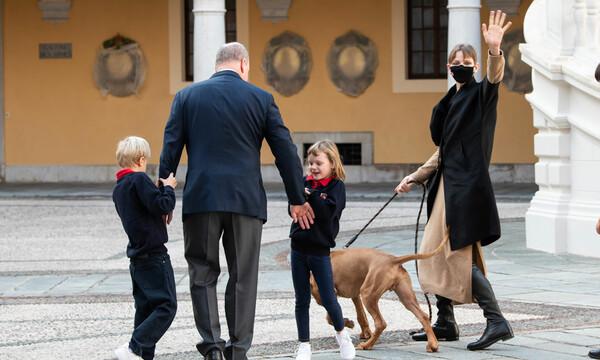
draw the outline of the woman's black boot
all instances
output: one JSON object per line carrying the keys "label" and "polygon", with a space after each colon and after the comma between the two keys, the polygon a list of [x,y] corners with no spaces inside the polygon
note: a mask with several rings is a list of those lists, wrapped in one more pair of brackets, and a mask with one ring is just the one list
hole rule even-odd
{"label": "woman's black boot", "polygon": [[467,345],[468,350],[481,350],[486,348],[501,340],[505,341],[514,337],[512,329],[509,323],[502,314],[499,307],[490,283],[477,266],[473,264],[472,271],[472,291],[474,297],[483,311],[487,322],[486,328],[482,336],[478,340]]}
{"label": "woman's black boot", "polygon": [[[452,301],[444,297],[436,295],[437,300],[436,305],[438,309],[437,320],[432,326],[436,338],[441,341],[455,341],[459,339],[459,330],[454,315]],[[412,335],[412,339],[416,341],[427,341],[427,334],[422,330]]]}

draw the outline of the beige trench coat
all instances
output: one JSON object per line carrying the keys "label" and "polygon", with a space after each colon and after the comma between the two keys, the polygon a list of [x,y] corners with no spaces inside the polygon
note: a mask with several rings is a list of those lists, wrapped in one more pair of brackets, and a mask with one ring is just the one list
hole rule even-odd
{"label": "beige trench coat", "polygon": [[[419,271],[419,281],[423,290],[427,293],[440,295],[462,304],[473,302],[471,281],[472,264],[474,263],[486,274],[486,267],[480,242],[455,251],[450,250],[450,241],[447,241],[443,251],[428,259],[418,261]],[[446,212],[444,200],[444,189],[442,176],[429,220],[425,228],[423,240],[420,249],[420,253],[433,252],[443,240],[449,237],[448,227],[446,223]],[[492,83],[497,83],[502,80],[504,69],[504,55],[494,56],[488,54],[488,80]],[[436,171],[438,164],[439,148],[424,165],[411,175],[415,179],[420,182],[426,181]]]}

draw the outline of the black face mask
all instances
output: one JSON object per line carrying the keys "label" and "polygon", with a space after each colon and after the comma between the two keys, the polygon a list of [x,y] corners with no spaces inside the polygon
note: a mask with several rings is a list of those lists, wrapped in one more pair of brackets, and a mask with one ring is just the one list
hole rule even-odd
{"label": "black face mask", "polygon": [[474,67],[472,66],[456,65],[450,67],[450,72],[451,70],[452,75],[456,82],[463,84],[465,83],[473,77],[474,71]]}

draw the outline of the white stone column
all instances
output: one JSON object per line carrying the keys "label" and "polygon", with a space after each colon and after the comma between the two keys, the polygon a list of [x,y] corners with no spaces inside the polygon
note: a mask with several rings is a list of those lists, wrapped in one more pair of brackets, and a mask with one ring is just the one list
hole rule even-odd
{"label": "white stone column", "polygon": [[216,54],[218,50],[225,42],[225,0],[194,0],[194,6],[193,10],[194,16],[194,82],[202,81],[207,79],[214,73]]}
{"label": "white stone column", "polygon": [[[481,64],[485,63],[485,59],[482,59],[481,52],[481,19],[480,15],[481,9],[481,0],[448,0],[448,13],[449,17],[448,24],[448,54],[454,46],[460,43],[467,43],[471,45],[476,49],[479,63]],[[448,74],[449,87],[455,84],[454,80],[450,74]],[[476,75],[476,80],[481,80],[481,70]]]}

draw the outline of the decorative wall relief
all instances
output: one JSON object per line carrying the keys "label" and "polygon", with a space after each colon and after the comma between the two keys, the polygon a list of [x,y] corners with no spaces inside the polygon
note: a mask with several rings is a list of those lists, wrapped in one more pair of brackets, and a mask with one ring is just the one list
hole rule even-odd
{"label": "decorative wall relief", "polygon": [[288,19],[288,12],[291,5],[292,0],[256,0],[257,5],[261,11],[262,19],[274,22],[284,21]]}
{"label": "decorative wall relief", "polygon": [[39,8],[42,12],[42,20],[50,22],[63,22],[69,20],[69,15],[71,8],[71,0],[38,0],[37,3]]}
{"label": "decorative wall relief", "polygon": [[305,86],[308,81],[312,65],[312,59],[311,52],[304,38],[297,34],[292,32],[286,31],[271,39],[268,43],[263,56],[262,68],[265,73],[267,83],[271,85],[276,91],[285,96],[291,96],[297,93]]}
{"label": "decorative wall relief", "polygon": [[533,90],[531,74],[531,67],[521,60],[521,53],[519,49],[519,44],[525,42],[523,34],[521,30],[515,30],[504,35],[503,42],[504,43],[503,47],[506,61],[503,82],[507,88],[511,91],[523,94],[532,92]]}
{"label": "decorative wall relief", "polygon": [[359,32],[352,30],[335,39],[329,51],[327,62],[330,77],[332,81],[340,91],[347,95],[356,97],[362,94],[373,82],[375,78],[375,73],[378,66],[378,55],[376,46],[372,40]]}
{"label": "decorative wall relief", "polygon": [[146,68],[144,55],[138,44],[134,40],[118,35],[103,42],[102,48],[99,52],[97,56],[94,72],[94,79],[101,92],[105,96],[109,94],[118,97],[125,97],[133,94],[137,94],[145,79]]}

